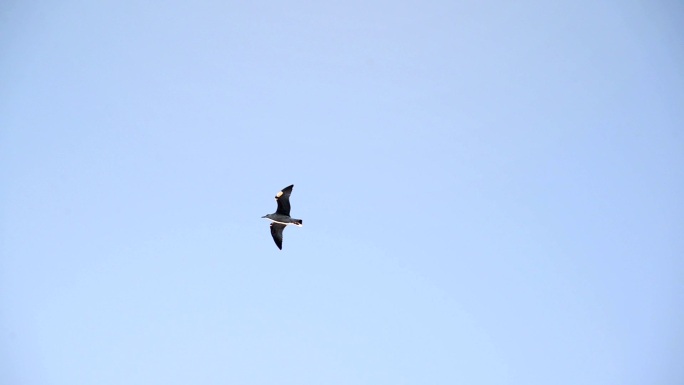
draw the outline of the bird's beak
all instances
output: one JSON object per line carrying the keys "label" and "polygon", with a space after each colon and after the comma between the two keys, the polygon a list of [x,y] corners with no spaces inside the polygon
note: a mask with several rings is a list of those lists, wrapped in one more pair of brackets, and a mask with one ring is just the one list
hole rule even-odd
{"label": "bird's beak", "polygon": [[266,218],[266,216],[262,216],[261,218]]}

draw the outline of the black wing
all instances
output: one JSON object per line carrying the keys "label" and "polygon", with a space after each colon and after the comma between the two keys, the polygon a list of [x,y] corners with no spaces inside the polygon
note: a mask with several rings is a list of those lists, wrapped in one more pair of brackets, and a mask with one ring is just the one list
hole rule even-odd
{"label": "black wing", "polygon": [[289,216],[290,214],[290,204],[289,199],[294,185],[290,185],[278,193],[275,197],[278,206],[276,212],[276,214],[284,215]]}
{"label": "black wing", "polygon": [[278,248],[282,250],[283,231],[286,226],[286,225],[278,223],[273,222],[270,224],[270,228],[271,234]]}

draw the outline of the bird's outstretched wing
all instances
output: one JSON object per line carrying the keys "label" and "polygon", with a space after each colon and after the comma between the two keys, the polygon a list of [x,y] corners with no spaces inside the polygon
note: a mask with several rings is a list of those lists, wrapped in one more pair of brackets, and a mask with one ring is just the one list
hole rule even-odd
{"label": "bird's outstretched wing", "polygon": [[271,234],[278,248],[282,250],[283,231],[286,226],[286,225],[274,222],[270,223],[270,228]]}
{"label": "bird's outstretched wing", "polygon": [[289,216],[290,214],[290,204],[289,199],[293,188],[293,184],[281,190],[275,197],[277,203],[277,207],[276,214],[284,215]]}

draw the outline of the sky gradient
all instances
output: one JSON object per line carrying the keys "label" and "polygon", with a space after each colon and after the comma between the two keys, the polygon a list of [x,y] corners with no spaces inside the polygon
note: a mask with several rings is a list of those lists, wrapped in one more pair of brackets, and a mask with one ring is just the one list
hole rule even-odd
{"label": "sky gradient", "polygon": [[[442,2],[438,1],[253,2],[8,1],[0,9],[0,384],[119,384],[621,384],[682,384],[684,377],[684,7],[677,1]],[[274,194],[293,183],[292,216],[303,219],[304,227],[285,229],[282,252],[273,244],[264,215],[275,211]]]}

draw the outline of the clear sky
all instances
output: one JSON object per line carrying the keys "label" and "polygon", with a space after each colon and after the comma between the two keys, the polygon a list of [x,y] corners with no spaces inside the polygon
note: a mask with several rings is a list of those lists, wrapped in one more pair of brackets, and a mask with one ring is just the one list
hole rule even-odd
{"label": "clear sky", "polygon": [[[379,384],[671,385],[684,384],[684,6],[678,1],[224,1],[9,1],[0,6],[0,383],[29,385],[120,384]],[[275,211],[274,194],[293,183],[292,215],[305,221],[303,228],[286,228],[282,252],[276,248],[263,215]]]}

